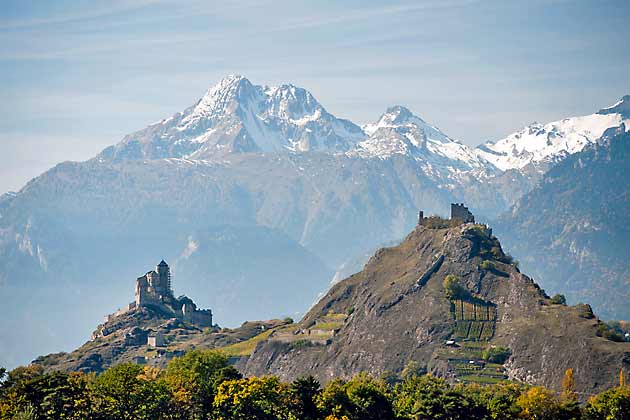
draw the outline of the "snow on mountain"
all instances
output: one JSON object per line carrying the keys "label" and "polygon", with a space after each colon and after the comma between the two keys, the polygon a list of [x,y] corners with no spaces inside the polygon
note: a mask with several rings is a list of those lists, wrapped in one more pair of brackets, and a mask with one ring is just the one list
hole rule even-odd
{"label": "snow on mountain", "polygon": [[367,125],[362,128],[370,136],[359,143],[349,154],[367,158],[379,158],[383,159],[396,155],[407,155],[416,159],[425,173],[434,178],[452,178],[452,176],[473,171],[479,172],[485,170],[487,164],[474,153],[472,149],[449,137],[437,128],[427,123],[408,109],[401,106],[395,106],[388,109],[376,123]]}
{"label": "snow on mountain", "polygon": [[606,129],[619,126],[623,123],[630,129],[630,95],[626,95],[614,105],[603,109],[594,114],[584,116],[567,118],[546,124],[534,123],[513,134],[495,142],[488,142],[474,149],[477,156],[486,160],[501,170],[521,169],[530,164],[549,163],[556,162],[566,156],[583,150],[586,145],[596,142],[602,135]]}
{"label": "snow on mountain", "polygon": [[300,152],[309,151],[346,151],[365,136],[361,128],[347,120],[339,119],[327,112],[308,91],[290,84],[273,87],[253,85],[249,80],[241,76],[232,75],[225,78],[212,88],[194,105],[183,111],[149,126],[145,129],[126,136],[120,143],[104,150],[99,157],[106,160],[178,158],[203,159],[235,152],[275,152],[284,150]]}

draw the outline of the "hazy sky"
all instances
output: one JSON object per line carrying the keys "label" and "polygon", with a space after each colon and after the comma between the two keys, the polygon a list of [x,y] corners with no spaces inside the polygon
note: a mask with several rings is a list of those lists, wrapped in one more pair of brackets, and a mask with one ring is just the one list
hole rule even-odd
{"label": "hazy sky", "polygon": [[471,145],[501,137],[533,121],[550,121],[567,116],[591,113],[630,92],[630,0],[585,0],[509,1],[459,0],[393,1],[162,1],[158,0],[54,1],[2,0],[0,16],[0,192],[19,189],[30,179],[62,160],[86,160],[122,136],[191,105],[212,85],[229,72],[242,74],[256,84],[292,83],[308,88],[331,113],[361,123],[373,121],[390,105],[401,103],[451,136]]}

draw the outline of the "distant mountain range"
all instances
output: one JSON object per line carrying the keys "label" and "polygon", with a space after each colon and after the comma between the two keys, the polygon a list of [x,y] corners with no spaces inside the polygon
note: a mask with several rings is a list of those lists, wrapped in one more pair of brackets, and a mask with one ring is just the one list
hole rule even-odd
{"label": "distant mountain range", "polygon": [[535,188],[520,199],[510,212],[505,213],[496,225],[496,231],[511,252],[519,257],[523,268],[532,274],[552,293],[565,293],[571,302],[588,302],[593,304],[601,315],[608,319],[630,319],[630,308],[627,304],[630,300],[630,225],[628,221],[630,214],[630,135],[623,126],[607,130],[598,143],[589,145],[583,150],[568,157],[550,169]]}
{"label": "distant mountain range", "polygon": [[[183,288],[193,291],[201,306],[211,306],[220,325],[236,325],[256,313],[258,317],[300,314],[321,293],[325,292],[333,275],[381,244],[399,240],[416,222],[417,210],[445,215],[450,202],[465,202],[481,219],[495,219],[534,187],[545,171],[554,163],[596,141],[606,129],[628,120],[628,97],[592,116],[565,120],[532,131],[535,145],[523,146],[523,135],[515,135],[474,149],[464,145],[401,106],[390,107],[376,122],[362,127],[331,115],[307,90],[288,84],[277,87],[256,86],[242,76],[228,76],[211,89],[192,107],[126,137],[85,163],[64,162],[29,182],[21,191],[0,196],[0,290],[11,297],[7,309],[16,316],[0,321],[0,364],[14,364],[46,351],[73,348],[85,338],[99,317],[124,299],[138,269],[162,257],[173,263],[174,272]],[[287,283],[291,284],[292,299],[279,292]]]}

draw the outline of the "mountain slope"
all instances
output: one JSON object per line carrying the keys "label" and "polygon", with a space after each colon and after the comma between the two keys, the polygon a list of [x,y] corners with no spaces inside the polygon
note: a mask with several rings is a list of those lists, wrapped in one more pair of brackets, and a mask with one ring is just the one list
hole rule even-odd
{"label": "mountain slope", "polygon": [[567,156],[581,151],[588,145],[595,143],[602,135],[606,129],[625,123],[626,128],[630,128],[630,95],[626,95],[614,105],[603,109],[594,114],[578,117],[573,117],[545,124],[534,123],[503,139],[478,146],[475,150],[477,156],[484,159],[503,171],[512,169],[523,170],[529,165],[539,166],[558,162]]}
{"label": "mountain slope", "polygon": [[629,226],[627,220],[630,210],[630,135],[622,125],[618,130],[610,129],[601,142],[569,157],[549,170],[538,187],[520,199],[512,211],[504,216],[497,228],[505,238],[505,242],[521,261],[524,268],[534,274],[549,291],[565,293],[571,302],[586,301],[592,302],[596,310],[605,318],[630,319],[630,310],[626,304],[630,299]]}
{"label": "mountain slope", "polygon": [[[312,373],[324,381],[339,377],[349,377],[362,371],[379,376],[387,371],[399,373],[412,361],[419,367],[435,374],[462,381],[489,381],[507,377],[558,389],[565,369],[574,367],[576,390],[588,394],[614,384],[620,368],[630,368],[630,343],[617,343],[597,336],[602,324],[594,318],[587,305],[572,307],[553,304],[532,280],[519,272],[502,251],[498,241],[479,225],[466,224],[450,228],[434,228],[419,226],[398,246],[381,250],[372,257],[363,271],[336,284],[305,317],[292,333],[275,332],[265,341],[258,345],[251,355],[240,362],[247,374],[275,374],[286,380]],[[505,361],[481,363],[481,349],[489,346],[505,346],[511,352]],[[448,298],[442,283],[448,276],[455,276],[460,288]]]}

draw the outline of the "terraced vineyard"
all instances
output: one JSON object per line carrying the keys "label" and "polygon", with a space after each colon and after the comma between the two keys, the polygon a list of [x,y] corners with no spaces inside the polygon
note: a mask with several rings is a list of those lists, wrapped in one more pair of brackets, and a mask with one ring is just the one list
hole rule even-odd
{"label": "terraced vineyard", "polygon": [[492,304],[488,302],[474,301],[475,302],[457,299],[452,301],[451,310],[455,318],[456,324],[453,338],[464,340],[470,340],[481,341],[491,339],[494,335],[497,314],[496,307]]}
{"label": "terraced vineyard", "polygon": [[455,373],[459,381],[467,383],[471,382],[483,384],[487,384],[499,382],[507,378],[502,364],[484,362],[483,353],[484,349],[491,345],[490,341],[494,335],[497,317],[497,310],[495,304],[478,300],[471,300],[453,299],[451,303],[451,312],[455,320],[455,328],[447,347],[438,353],[438,358],[447,361],[450,369]]}

